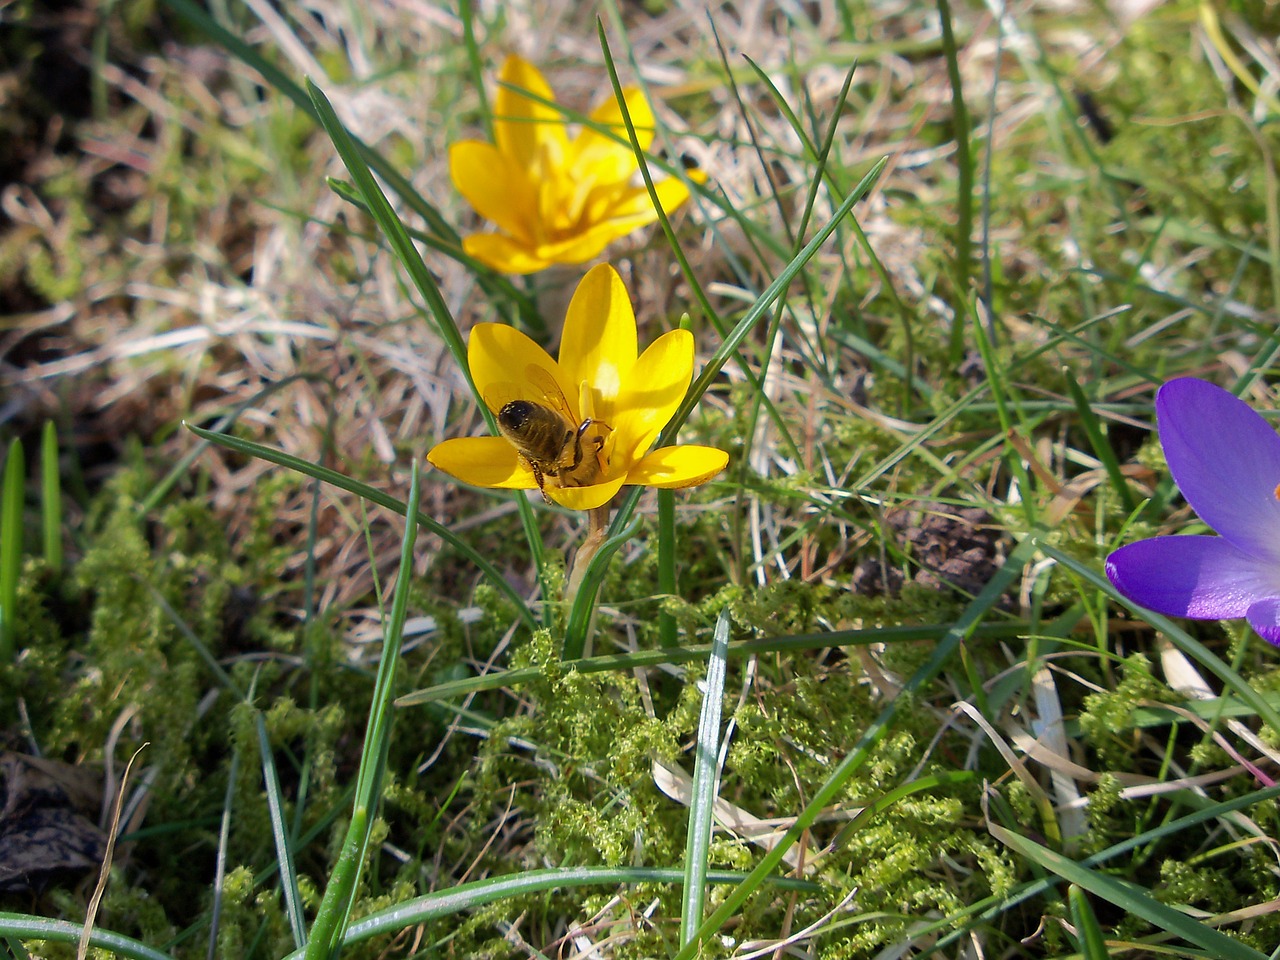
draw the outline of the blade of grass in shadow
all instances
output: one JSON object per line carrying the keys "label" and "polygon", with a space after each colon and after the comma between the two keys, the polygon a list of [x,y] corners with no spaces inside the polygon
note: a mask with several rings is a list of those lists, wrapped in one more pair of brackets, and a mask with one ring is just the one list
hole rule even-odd
{"label": "blade of grass in shadow", "polygon": [[52,421],[45,421],[42,434],[41,469],[41,512],[44,559],[50,570],[57,574],[61,572],[63,560],[62,541],[62,513],[60,477],[58,465],[58,448],[56,427]]}
{"label": "blade of grass in shadow", "polygon": [[1110,955],[1105,942],[1103,932],[1086,894],[1079,886],[1072,884],[1068,890],[1068,899],[1072,916],[1076,929],[1076,941],[1084,960],[1109,960]]}
{"label": "blade of grass in shadow", "polygon": [[396,669],[399,663],[409,595],[412,589],[414,548],[417,537],[420,482],[417,460],[412,467],[404,536],[390,615],[384,631],[384,638],[357,778],[353,811],[344,842],[324,893],[305,951],[306,960],[334,960],[340,953],[382,790],[394,718],[393,699]]}
{"label": "blade of grass in shadow", "polygon": [[1075,376],[1068,369],[1064,368],[1064,380],[1070,393],[1080,420],[1080,424],[1095,454],[1103,465],[1126,513],[1132,513],[1136,506],[1132,493],[1124,476],[1111,445],[1103,435],[1099,421]]}
{"label": "blade of grass in shadow", "polygon": [[[847,196],[829,220],[788,264],[761,295],[720,345],[690,387],[679,407],[654,444],[659,447],[673,444],[683,424],[723,367],[795,276],[823,244],[856,203],[874,183],[888,161],[882,157]],[[601,549],[592,560],[571,609],[565,633],[564,649],[583,649],[588,626],[598,590],[612,553]],[[616,536],[628,527],[643,489],[634,486],[624,497],[611,523],[610,534]]]}
{"label": "blade of grass in shadow", "polygon": [[[439,289],[399,218],[381,190],[360,153],[323,92],[308,80],[307,87],[320,122],[332,140],[368,210],[375,220],[420,294],[424,298],[435,321],[437,330],[451,353],[473,396],[476,406],[494,436],[499,434],[493,413],[478,392],[472,379],[465,344]],[[546,561],[540,532],[531,506],[526,498],[517,498],[517,502],[525,535],[540,575],[544,574]]]}
{"label": "blade of grass in shadow", "polygon": [[137,576],[136,581],[151,594],[152,599],[192,648],[222,688],[226,690],[239,701],[247,701],[248,697],[192,628],[170,603],[159,588],[149,580]]}
{"label": "blade of grass in shadow", "polygon": [[215,859],[215,871],[211,893],[212,904],[210,912],[208,945],[205,960],[216,960],[225,888],[226,868],[232,820],[241,754],[239,748],[233,744],[233,753],[229,764]]}
{"label": "blade of grass in shadow", "polygon": [[1046,556],[1050,557],[1131,611],[1167,637],[1183,652],[1209,670],[1243,701],[1249,704],[1261,719],[1271,726],[1275,732],[1280,732],[1280,715],[1252,685],[1215,654],[1167,617],[1138,606],[1120,595],[1105,576],[1047,542],[1040,542],[1039,547]]}
{"label": "blade of grass in shadow", "polygon": [[1228,936],[1157,900],[1141,887],[1092,869],[1038,844],[1015,832],[990,823],[989,830],[995,838],[1025,858],[1121,909],[1208,951],[1216,960],[1266,960],[1266,955]]}
{"label": "blade of grass in shadow", "polygon": [[691,960],[699,954],[702,944],[716,935],[745,901],[775,869],[791,846],[811,827],[824,808],[835,800],[850,779],[868,760],[874,747],[888,732],[899,709],[913,701],[915,692],[939,674],[951,659],[960,643],[971,635],[981,620],[1022,572],[1022,567],[1034,557],[1038,545],[1036,536],[1027,535],[1015,546],[1001,567],[978,595],[971,601],[935,647],[930,659],[903,684],[902,693],[889,702],[811,799],[776,845],[766,853],[744,881],[733,890],[698,930],[695,938],[682,946],[671,960]]}
{"label": "blade of grass in shadow", "polygon": [[263,777],[273,841],[280,873],[280,883],[291,934],[296,948],[302,948],[307,941],[306,922],[299,890],[289,828],[286,823],[282,793],[276,765],[264,719],[260,712],[255,712],[255,728],[257,733]]}
{"label": "blade of grass in shadow", "polygon": [[[188,423],[186,427],[198,436],[220,446],[285,467],[328,484],[347,491],[402,515],[406,514],[406,505],[401,501],[372,487],[339,473],[258,443],[206,430]],[[415,520],[418,524],[444,540],[461,553],[481,571],[497,591],[505,596],[515,605],[517,614],[530,630],[537,630],[538,624],[522,598],[491,563],[448,529],[424,514],[418,513]]]}
{"label": "blade of grass in shadow", "polygon": [[[418,897],[360,919],[348,928],[343,945],[351,945],[381,934],[395,934],[418,924],[506,899],[585,886],[613,886],[625,884],[680,883],[683,879],[682,871],[676,869],[654,868],[575,867],[536,869],[513,875],[495,877],[461,884],[453,888]],[[769,884],[779,889],[813,894],[821,889],[818,883],[781,876],[769,877]],[[709,883],[732,885],[741,882],[744,876],[741,872],[713,871],[706,876]],[[294,952],[283,960],[302,960],[302,952]]]}
{"label": "blade of grass in shadow", "polygon": [[10,663],[15,653],[16,632],[15,628],[17,588],[22,559],[22,520],[25,478],[25,460],[21,442],[15,438],[10,443],[0,486],[0,662]]}
{"label": "blade of grass in shadow", "polygon": [[701,683],[703,698],[697,734],[695,763],[692,781],[684,865],[684,878],[680,941],[681,945],[689,943],[702,922],[705,912],[706,878],[715,799],[717,795],[718,767],[721,740],[720,725],[726,672],[730,617],[728,609],[720,611],[715,628],[705,679]]}

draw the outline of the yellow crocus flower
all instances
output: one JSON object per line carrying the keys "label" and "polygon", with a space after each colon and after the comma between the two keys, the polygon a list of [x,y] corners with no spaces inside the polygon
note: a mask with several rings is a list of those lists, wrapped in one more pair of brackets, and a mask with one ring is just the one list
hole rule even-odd
{"label": "yellow crocus flower", "polygon": [[[502,323],[479,323],[472,329],[468,344],[468,363],[475,387],[498,419],[505,436],[449,439],[435,446],[426,457],[432,465],[467,483],[483,487],[527,489],[541,487],[545,497],[573,510],[593,510],[604,505],[626,484],[675,489],[702,484],[726,467],[728,454],[712,446],[678,445],[649,450],[684,398],[694,373],[694,342],[689,331],[679,329],[663,334],[639,355],[636,321],[627,291],[615,269],[602,263],[585,274],[567,310],[558,361],[522,332]],[[561,417],[558,434],[547,430],[536,438],[521,432],[522,422],[509,432],[510,407],[521,412],[521,422],[537,411],[552,410]]]}
{"label": "yellow crocus flower", "polygon": [[[528,274],[555,264],[578,264],[595,258],[612,241],[658,219],[639,172],[617,101],[610,99],[591,113],[592,122],[623,137],[622,144],[587,126],[571,141],[564,118],[557,110],[512,88],[518,88],[551,102],[555,96],[539,70],[514,54],[504,62],[494,106],[494,144],[469,139],[450,146],[450,174],[455,187],[479,214],[495,224],[499,232],[467,235],[462,242],[467,253],[502,273]],[[623,91],[640,146],[647,151],[654,140],[654,116],[640,89],[628,88]],[[654,184],[664,211],[670,213],[688,198],[688,188],[679,178],[667,177]]]}

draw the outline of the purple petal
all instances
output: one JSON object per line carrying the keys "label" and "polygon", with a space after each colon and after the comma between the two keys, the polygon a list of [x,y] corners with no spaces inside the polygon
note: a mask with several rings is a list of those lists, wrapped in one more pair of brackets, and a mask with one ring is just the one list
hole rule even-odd
{"label": "purple petal", "polygon": [[1120,593],[1137,604],[1163,614],[1201,619],[1226,619],[1243,617],[1262,601],[1280,600],[1280,563],[1249,556],[1223,538],[1207,536],[1171,536],[1138,541],[1111,553],[1105,564],[1107,576]]}
{"label": "purple petal", "polygon": [[1280,598],[1271,597],[1253,604],[1247,611],[1247,618],[1249,623],[1258,634],[1273,645],[1280,645]]}
{"label": "purple petal", "polygon": [[1277,487],[1280,483],[1280,438],[1272,426],[1243,401],[1211,383],[1193,378],[1172,379],[1159,389],[1156,400],[1159,434],[1169,468],[1184,497],[1203,521],[1244,552],[1280,563],[1280,502],[1277,498]]}

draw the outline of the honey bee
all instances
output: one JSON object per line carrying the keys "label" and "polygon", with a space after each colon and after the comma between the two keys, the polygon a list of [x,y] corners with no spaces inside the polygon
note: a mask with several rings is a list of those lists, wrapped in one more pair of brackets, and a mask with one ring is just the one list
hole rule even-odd
{"label": "honey bee", "polygon": [[604,449],[613,428],[601,421],[589,418],[578,421],[554,377],[542,367],[531,363],[525,370],[526,380],[533,384],[540,396],[534,399],[520,394],[529,392],[514,383],[493,384],[485,393],[485,402],[495,412],[499,431],[513,445],[532,471],[545,502],[551,503],[547,489],[587,486],[600,482],[606,475],[608,464]]}

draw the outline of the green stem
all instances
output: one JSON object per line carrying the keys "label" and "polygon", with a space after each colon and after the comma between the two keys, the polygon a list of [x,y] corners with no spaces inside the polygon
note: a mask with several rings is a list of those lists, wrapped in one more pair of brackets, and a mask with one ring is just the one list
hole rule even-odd
{"label": "green stem", "polygon": [[[658,590],[665,596],[675,596],[677,592],[675,553],[675,511],[674,490],[659,489],[657,493],[658,517]],[[660,642],[662,647],[674,647],[677,643],[677,626],[674,616],[668,612],[660,611],[658,621]]]}
{"label": "green stem", "polygon": [[22,556],[22,511],[24,500],[25,460],[21,442],[15,438],[10,444],[0,489],[0,662],[8,662],[14,656],[16,603],[18,582]]}
{"label": "green stem", "polygon": [[[958,178],[957,191],[956,264],[957,300],[962,302],[967,298],[972,266],[971,240],[973,211],[973,167],[970,146],[970,120],[964,99],[949,0],[937,0],[938,4],[943,45],[952,92],[953,124]],[[952,362],[959,363],[963,347],[964,311],[957,308],[951,333],[950,350]]]}
{"label": "green stem", "polygon": [[[582,590],[591,563],[605,542],[609,520],[609,507],[604,506],[588,511],[588,534],[577,551],[566,587],[565,597],[572,605]],[[595,608],[594,602],[584,630],[573,633],[566,632],[561,660],[574,660],[590,655],[590,642],[594,624]]]}

